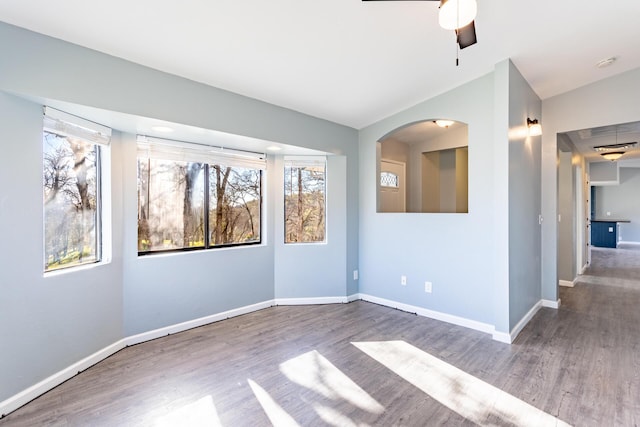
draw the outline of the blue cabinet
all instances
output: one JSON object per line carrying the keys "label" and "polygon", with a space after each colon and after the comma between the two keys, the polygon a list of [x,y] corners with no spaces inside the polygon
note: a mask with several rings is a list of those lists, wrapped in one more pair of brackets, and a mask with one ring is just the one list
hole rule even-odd
{"label": "blue cabinet", "polygon": [[617,222],[605,221],[591,221],[591,245],[597,247],[616,248],[617,238]]}

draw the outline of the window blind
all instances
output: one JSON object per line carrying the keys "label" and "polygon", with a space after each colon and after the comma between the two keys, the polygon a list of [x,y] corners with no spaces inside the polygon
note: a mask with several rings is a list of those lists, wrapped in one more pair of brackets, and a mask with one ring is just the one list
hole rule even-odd
{"label": "window blind", "polygon": [[284,156],[284,163],[285,167],[289,167],[304,168],[319,171],[324,171],[326,164],[326,156]]}
{"label": "window blind", "polygon": [[266,170],[266,155],[262,153],[257,153],[199,144],[138,135],[137,139],[138,155],[140,157],[164,160],[204,163],[234,167],[239,167],[257,169],[262,170]]}
{"label": "window blind", "polygon": [[76,137],[100,145],[109,146],[112,131],[110,128],[50,107],[44,106],[44,130],[58,135]]}

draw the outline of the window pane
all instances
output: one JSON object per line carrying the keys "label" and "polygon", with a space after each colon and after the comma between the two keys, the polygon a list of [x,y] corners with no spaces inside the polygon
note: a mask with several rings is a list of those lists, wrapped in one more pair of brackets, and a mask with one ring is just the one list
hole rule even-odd
{"label": "window pane", "polygon": [[261,174],[260,170],[246,168],[211,165],[209,169],[209,229],[211,245],[218,245],[256,242],[260,242]]}
{"label": "window pane", "polygon": [[45,131],[43,135],[43,183],[45,272],[51,270],[99,261],[98,203],[99,197],[98,162],[99,150],[97,146],[84,140],[69,136],[65,137]]}
{"label": "window pane", "polygon": [[204,165],[199,163],[171,161],[143,158],[138,158],[138,251],[143,252],[185,248],[204,247]]}
{"label": "window pane", "polygon": [[395,174],[390,172],[381,172],[381,180],[380,185],[383,187],[399,188],[399,182],[398,175]]}
{"label": "window pane", "polygon": [[298,167],[285,164],[285,243],[304,242],[322,242],[325,238],[325,166]]}

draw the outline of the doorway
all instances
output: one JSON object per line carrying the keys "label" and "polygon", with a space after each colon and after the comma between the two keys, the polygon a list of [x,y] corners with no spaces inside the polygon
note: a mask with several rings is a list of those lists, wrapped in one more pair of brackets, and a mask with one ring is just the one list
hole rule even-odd
{"label": "doorway", "polygon": [[381,159],[380,164],[380,212],[406,212],[406,163],[387,159]]}

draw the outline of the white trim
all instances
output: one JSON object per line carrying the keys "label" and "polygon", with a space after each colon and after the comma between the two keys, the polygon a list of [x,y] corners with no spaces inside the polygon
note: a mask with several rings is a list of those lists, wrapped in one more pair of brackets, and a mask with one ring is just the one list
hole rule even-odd
{"label": "white trim", "polygon": [[522,330],[543,306],[543,302],[544,301],[540,300],[529,310],[510,332],[510,337],[512,343]]}
{"label": "white trim", "polygon": [[558,284],[560,285],[558,286],[569,287],[574,287],[575,285],[575,281],[559,280]]}
{"label": "white trim", "polygon": [[509,334],[498,332],[494,332],[493,339],[499,341],[509,343],[513,342],[519,334],[537,313],[542,307],[548,308],[559,309],[561,302],[560,298],[556,301],[542,299],[536,303],[511,331]]}
{"label": "white trim", "polygon": [[[588,263],[584,265],[583,266],[579,275],[583,275],[588,267]],[[574,282],[578,280],[576,279],[578,278],[574,279]]]}
{"label": "white trim", "polygon": [[262,302],[181,323],[124,338],[52,375],[36,384],[22,391],[0,403],[0,418],[17,409],[83,371],[124,348],[133,345],[215,322],[270,307],[274,306],[274,299]]}
{"label": "white trim", "polygon": [[349,296],[347,296],[347,300],[349,303],[352,302],[356,301],[361,299],[360,294],[356,293]]}
{"label": "white trim", "polygon": [[3,417],[71,378],[122,349],[126,347],[125,339],[122,339],[90,355],[39,382],[32,386],[8,398],[0,403],[0,417]]}
{"label": "white trim", "polygon": [[623,241],[621,240],[616,243],[619,244],[636,245],[640,245],[640,242],[634,241]]}
{"label": "white trim", "polygon": [[503,332],[494,331],[492,335],[493,340],[507,344],[511,344],[513,340],[512,339],[511,335],[509,333]]}
{"label": "white trim", "polygon": [[397,309],[422,316],[468,328],[482,332],[492,334],[495,332],[495,327],[492,325],[452,315],[428,309],[381,298],[365,294],[359,294],[361,300],[362,300]]}
{"label": "white trim", "polygon": [[148,341],[165,336],[177,333],[216,322],[271,307],[275,304],[273,300],[266,301],[211,315],[157,329],[124,338],[127,346],[133,345]]}
{"label": "white trim", "polygon": [[[142,333],[124,338],[81,360],[7,399],[0,403],[0,417],[4,416],[26,404],[81,372],[112,355],[123,348],[204,325],[264,309],[277,305],[303,305],[336,304],[352,302],[358,300],[366,301],[416,314],[425,317],[453,324],[486,333],[491,334],[495,341],[511,344],[513,334],[495,331],[495,327],[492,325],[448,314],[364,294],[357,293],[349,296],[339,297],[293,298],[278,298],[234,309]],[[543,300],[537,304],[556,308],[560,305],[560,299],[557,303]],[[523,319],[520,323],[526,324]]]}
{"label": "white trim", "polygon": [[561,301],[559,298],[557,301],[547,300],[543,300],[545,299],[541,300],[542,307],[557,309],[559,309],[561,305]]}
{"label": "white trim", "polygon": [[275,305],[291,306],[292,305],[313,305],[334,304],[349,303],[348,297],[310,297],[308,298],[276,298],[274,301]]}

